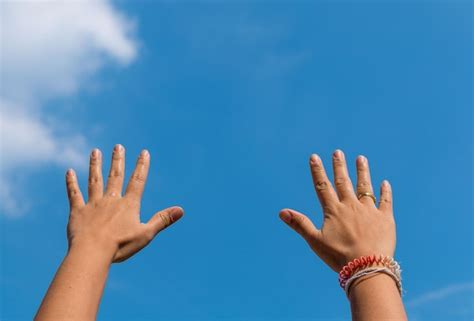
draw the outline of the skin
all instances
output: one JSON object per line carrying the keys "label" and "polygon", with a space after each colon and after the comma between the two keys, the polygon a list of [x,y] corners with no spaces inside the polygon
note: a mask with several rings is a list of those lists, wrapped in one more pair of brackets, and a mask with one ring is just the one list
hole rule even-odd
{"label": "skin", "polygon": [[88,188],[88,203],[85,202],[78,185],[77,177],[73,170],[67,170],[66,183],[70,206],[70,213],[67,233],[69,246],[68,251],[54,278],[38,311],[35,320],[95,320],[109,269],[112,263],[121,262],[131,257],[143,248],[161,231],[182,217],[184,211],[179,207],[173,207],[157,212],[146,224],[140,223],[140,204],[149,168],[150,158],[148,151],[143,150],[137,161],[135,169],[126,188],[126,192],[122,196],[122,190],[124,179],[125,151],[122,145],[116,145],[113,152],[110,171],[105,189],[102,174],[102,156],[100,151],[96,149],[91,152]]}
{"label": "skin", "polygon": [[[108,181],[104,191],[102,172],[102,157],[99,149],[91,153],[87,204],[82,196],[75,172],[70,169],[65,177],[70,205],[70,214],[67,232],[69,245],[68,252],[57,272],[34,320],[95,320],[110,265],[115,262],[122,262],[141,250],[162,230],[182,217],[184,211],[179,207],[172,207],[158,212],[145,224],[140,223],[140,203],[148,172],[150,157],[146,150],[141,153],[124,195],[122,191],[124,177],[125,151],[120,144],[114,148]],[[324,220],[321,229],[316,228],[308,217],[292,209],[283,209],[280,214],[281,219],[301,235],[320,258],[337,273],[348,262],[363,255],[379,254],[394,256],[396,240],[395,225],[393,216],[391,187],[387,181],[382,182],[378,207],[370,197],[365,196],[358,199],[356,195],[366,192],[373,193],[367,158],[360,156],[357,160],[357,187],[355,192],[349,177],[344,154],[338,150],[333,154],[334,181],[335,189],[331,186],[320,158],[316,155],[311,155],[310,166],[315,188],[323,210]],[[387,274],[379,273],[358,280],[352,285],[349,297],[354,321],[390,320],[397,321],[407,320],[402,301],[394,281]]]}
{"label": "skin", "polygon": [[[318,155],[312,154],[310,160],[310,167],[315,189],[320,202],[324,217],[321,229],[317,228],[306,215],[291,209],[283,209],[280,213],[280,218],[304,238],[313,251],[334,271],[339,272],[345,264],[360,256],[378,254],[394,256],[396,241],[396,234],[392,203],[392,190],[387,180],[383,182],[380,189],[380,201],[377,207],[369,196],[364,196],[358,199],[357,195],[367,192],[373,193],[368,160],[361,155],[356,159],[357,179],[355,192],[348,173],[345,157],[342,151],[336,150],[333,155],[334,188],[327,176],[322,161]],[[381,320],[400,321],[406,321],[407,319],[401,297],[394,281],[391,277],[383,273],[378,273],[359,279],[351,286],[348,299],[351,305],[352,317],[353,321],[377,321]]]}

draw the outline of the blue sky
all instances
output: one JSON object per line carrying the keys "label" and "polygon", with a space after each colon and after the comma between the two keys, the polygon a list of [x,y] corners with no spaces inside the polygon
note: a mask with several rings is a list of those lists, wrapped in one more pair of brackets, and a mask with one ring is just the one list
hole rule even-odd
{"label": "blue sky", "polygon": [[[322,215],[313,189],[307,163],[310,153],[318,153],[328,166],[332,150],[343,148],[354,172],[355,157],[361,153],[369,158],[374,186],[387,178],[393,185],[398,238],[396,256],[403,269],[406,306],[411,320],[470,320],[474,317],[473,240],[472,137],[472,3],[460,1],[242,2],[188,2],[120,1],[113,5],[134,22],[137,54],[126,66],[106,65],[73,94],[47,101],[43,117],[58,119],[84,137],[84,151],[97,146],[108,155],[116,142],[126,147],[128,175],[141,148],[150,149],[152,165],[142,207],[143,221],[159,209],[176,204],[185,208],[185,217],[132,259],[112,266],[98,320],[142,320],[191,321],[238,320],[263,321],[350,320],[349,304],[337,282],[337,276],[312,253],[302,239],[278,219],[278,210],[288,206],[309,214],[318,225]],[[20,203],[30,204],[21,216],[1,215],[1,320],[21,320],[31,318],[66,251],[67,202],[63,180],[65,170],[72,165],[66,162],[47,162],[31,170],[28,166],[8,169],[8,175],[21,177]],[[87,180],[83,159],[76,165],[84,192]]]}

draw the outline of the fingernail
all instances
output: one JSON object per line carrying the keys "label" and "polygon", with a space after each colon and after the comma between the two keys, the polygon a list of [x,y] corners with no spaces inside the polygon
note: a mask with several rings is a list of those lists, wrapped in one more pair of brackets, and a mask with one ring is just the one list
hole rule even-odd
{"label": "fingernail", "polygon": [[382,184],[386,187],[389,187],[390,185],[391,184],[387,181],[389,180],[383,180]]}
{"label": "fingernail", "polygon": [[285,223],[290,224],[292,220],[292,216],[290,212],[286,211],[282,211],[280,214],[280,217]]}
{"label": "fingernail", "polygon": [[318,156],[319,155],[313,154],[310,157],[310,161],[312,164],[316,164],[320,163],[320,160]]}
{"label": "fingernail", "polygon": [[367,162],[367,158],[365,156],[361,155],[360,156],[359,154],[358,159],[361,164],[366,164]]}
{"label": "fingernail", "polygon": [[120,144],[116,144],[114,148],[114,151],[117,152],[121,152],[123,150],[123,146]]}
{"label": "fingernail", "polygon": [[74,176],[74,170],[72,169],[68,169],[67,172],[67,176],[72,176],[70,177]]}
{"label": "fingernail", "polygon": [[149,152],[146,150],[142,150],[140,156],[143,158],[147,158],[149,156]]}
{"label": "fingernail", "polygon": [[170,217],[172,221],[173,222],[174,222],[180,219],[184,214],[184,212],[182,208],[178,207],[176,208],[174,208],[170,213]]}
{"label": "fingernail", "polygon": [[100,151],[96,148],[95,147],[92,151],[91,156],[94,158],[98,158],[100,155]]}
{"label": "fingernail", "polygon": [[338,158],[342,159],[343,157],[343,153],[340,149],[336,149],[338,150],[335,150],[334,155],[337,159]]}

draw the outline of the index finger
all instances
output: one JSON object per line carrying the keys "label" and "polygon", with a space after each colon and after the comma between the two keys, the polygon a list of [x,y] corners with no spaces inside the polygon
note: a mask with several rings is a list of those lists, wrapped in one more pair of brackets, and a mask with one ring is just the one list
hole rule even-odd
{"label": "index finger", "polygon": [[319,156],[313,153],[310,158],[310,164],[311,172],[315,189],[319,200],[324,211],[328,207],[338,202],[338,198],[333,188],[331,183],[328,178],[326,173],[322,162]]}

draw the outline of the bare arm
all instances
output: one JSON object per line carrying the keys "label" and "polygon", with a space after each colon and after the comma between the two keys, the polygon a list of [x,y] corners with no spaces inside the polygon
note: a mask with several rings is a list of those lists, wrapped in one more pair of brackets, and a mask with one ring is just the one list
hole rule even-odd
{"label": "bare arm", "polygon": [[383,320],[390,321],[407,320],[400,294],[392,278],[385,274],[379,273],[358,282],[352,286],[349,298],[351,305],[351,309],[353,320],[359,321]]}
{"label": "bare arm", "polygon": [[154,238],[156,234],[183,216],[183,210],[176,206],[156,213],[146,224],[140,223],[140,203],[148,172],[150,158],[147,151],[143,151],[138,159],[136,167],[123,196],[122,192],[125,158],[125,150],[121,145],[117,145],[114,150],[110,172],[105,192],[103,187],[102,168],[102,157],[100,151],[96,150],[91,153],[88,191],[90,196],[86,205],[84,201],[74,171],[69,170],[66,176],[67,191],[70,203],[70,213],[68,231],[69,250],[57,272],[37,313],[35,320],[95,320],[110,265],[115,262],[124,261],[142,249]]}
{"label": "bare arm", "polygon": [[[357,197],[365,193],[373,193],[368,162],[365,157],[359,156],[356,163],[357,169],[357,187],[355,192],[350,180],[344,155],[341,151],[336,151],[333,155],[333,162],[335,189],[332,185],[327,176],[321,160],[317,155],[311,155],[310,166],[314,184],[322,209],[324,217],[321,229],[316,228],[307,216],[294,210],[285,209],[280,212],[280,218],[303,237],[315,253],[334,271],[339,272],[347,263],[356,258],[369,255],[384,255],[393,257],[395,250],[396,240],[395,223],[393,215],[391,186],[386,180],[381,186],[380,202],[377,207],[369,196]],[[348,298],[351,305],[352,317],[354,321],[377,321],[381,320],[400,321],[407,320],[401,297],[395,282],[390,276],[382,273],[376,273],[356,280],[351,286]]]}
{"label": "bare arm", "polygon": [[71,248],[58,270],[54,279],[49,288],[35,319],[36,320],[94,320],[98,309],[110,265],[112,262],[112,251],[100,251],[92,244]]}

